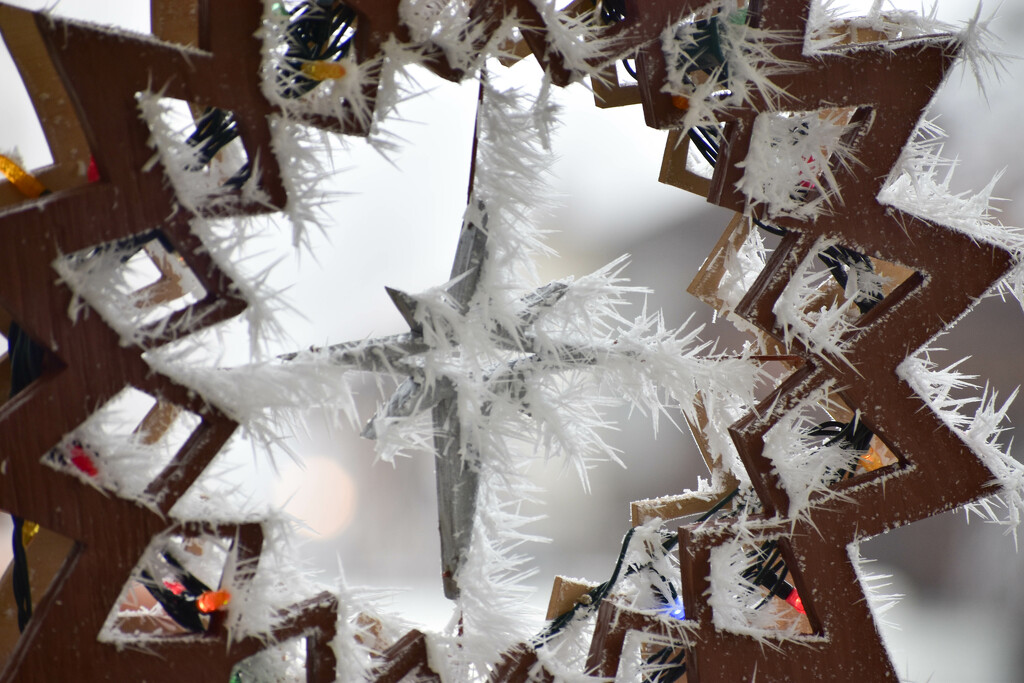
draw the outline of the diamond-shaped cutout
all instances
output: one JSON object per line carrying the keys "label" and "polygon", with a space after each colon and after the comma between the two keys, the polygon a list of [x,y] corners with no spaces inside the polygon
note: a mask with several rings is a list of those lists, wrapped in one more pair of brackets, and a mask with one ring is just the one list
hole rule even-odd
{"label": "diamond-shaped cutout", "polygon": [[0,406],[24,390],[48,370],[54,370],[61,365],[59,359],[32,338],[4,309],[0,307],[0,362]]}
{"label": "diamond-shaped cutout", "polygon": [[812,252],[797,268],[773,308],[779,330],[787,347],[792,339],[797,339],[812,352],[829,354],[835,358],[842,358],[850,336],[863,322],[865,316],[915,273],[910,269],[867,256],[830,240],[819,240]]}
{"label": "diamond-shaped cutout", "polygon": [[817,392],[776,423],[766,434],[764,455],[773,463],[773,468],[789,498],[789,515],[796,517],[820,497],[882,475],[901,462],[900,456],[860,418],[859,413],[847,406],[838,395],[825,390]]}
{"label": "diamond-shaped cutout", "polygon": [[174,405],[156,399],[132,387],[127,387],[89,416],[87,420],[67,435],[42,458],[46,464],[80,479],[84,482],[113,492],[122,497],[145,500],[148,487],[163,471],[201,422],[199,417]]}
{"label": "diamond-shaped cutout", "polygon": [[[176,312],[205,299],[207,292],[196,275],[160,231],[154,231],[135,238],[88,248],[59,258],[53,265],[65,283],[83,300],[87,302],[126,340],[141,342],[150,335],[164,333],[159,324]],[[79,314],[79,302],[71,314]]]}
{"label": "diamond-shaped cutout", "polygon": [[752,542],[734,539],[711,549],[711,594],[708,601],[713,611],[713,621],[718,628],[739,633],[761,632],[767,635],[780,632],[794,635],[814,633],[797,586],[798,582],[789,569],[783,545],[774,538]]}
{"label": "diamond-shaped cutout", "polygon": [[241,137],[237,120],[233,112],[213,107],[201,107],[178,99],[162,97],[152,93],[138,93],[137,97],[142,117],[149,126],[159,159],[176,192],[178,199],[195,212],[209,208],[219,200],[234,195],[246,188],[254,172]]}
{"label": "diamond-shaped cutout", "polygon": [[866,130],[871,117],[871,108],[844,107],[805,112],[764,112],[755,118],[748,155],[738,166],[745,170],[736,186],[746,195],[750,204],[763,206],[768,217],[783,216],[814,218],[842,201],[839,179],[843,169],[856,165],[856,143]]}
{"label": "diamond-shaped cutout", "polygon": [[107,619],[100,636],[100,640],[113,643],[179,636],[203,636],[215,627],[219,612],[230,605],[231,591],[231,578],[234,574],[232,548],[234,540],[212,533],[172,533],[156,537],[144,554]]}

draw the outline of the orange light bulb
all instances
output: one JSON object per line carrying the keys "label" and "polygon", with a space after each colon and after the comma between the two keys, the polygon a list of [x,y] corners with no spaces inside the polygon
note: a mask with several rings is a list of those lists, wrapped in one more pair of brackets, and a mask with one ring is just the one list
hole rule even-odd
{"label": "orange light bulb", "polygon": [[872,445],[868,451],[859,458],[858,465],[868,472],[869,472],[879,469],[885,465],[880,455]]}
{"label": "orange light bulb", "polygon": [[673,95],[672,98],[672,102],[674,106],[678,109],[683,110],[688,110],[689,106],[689,100],[687,97],[680,95]]}
{"label": "orange light bulb", "polygon": [[206,614],[223,609],[230,601],[231,597],[230,591],[224,590],[216,590],[203,592],[196,601],[196,605],[199,612]]}

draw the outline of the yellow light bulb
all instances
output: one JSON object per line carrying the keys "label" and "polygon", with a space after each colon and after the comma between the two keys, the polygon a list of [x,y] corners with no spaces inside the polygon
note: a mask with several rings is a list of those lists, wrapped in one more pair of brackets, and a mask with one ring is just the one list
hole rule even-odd
{"label": "yellow light bulb", "polygon": [[341,79],[347,74],[346,70],[344,66],[336,62],[328,61],[303,62],[301,69],[303,74],[312,79],[317,81]]}
{"label": "yellow light bulb", "polygon": [[46,192],[46,188],[33,176],[25,171],[11,159],[3,155],[0,155],[0,173],[8,179],[20,193],[29,198],[36,198]]}

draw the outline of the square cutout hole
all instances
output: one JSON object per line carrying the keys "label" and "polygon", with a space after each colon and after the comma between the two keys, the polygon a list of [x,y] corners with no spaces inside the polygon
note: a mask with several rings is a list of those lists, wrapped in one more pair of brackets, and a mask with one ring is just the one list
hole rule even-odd
{"label": "square cutout hole", "polygon": [[809,219],[830,211],[833,204],[841,201],[840,179],[844,170],[856,165],[856,145],[871,120],[871,108],[843,107],[804,112],[764,112],[755,118],[748,154],[743,162],[744,174],[737,183],[738,189],[745,194],[751,204],[763,206],[768,217],[787,216]]}
{"label": "square cutout hole", "polygon": [[202,421],[198,416],[175,405],[160,401],[132,387],[127,387],[101,407],[43,456],[43,463],[79,479],[84,483],[113,492],[121,497],[145,502],[145,492],[150,483],[164,470]]}
{"label": "square cutout hole", "polygon": [[52,353],[34,340],[4,309],[0,306],[0,406],[27,388],[49,370],[57,368],[62,364]]}
{"label": "square cutout hole", "polygon": [[234,201],[237,194],[256,190],[250,161],[240,137],[237,121],[232,111],[211,107],[201,107],[179,99],[162,97],[154,93],[141,92],[136,95],[142,117],[151,131],[151,144],[155,147],[157,155],[151,162],[160,161],[175,190],[178,200],[194,213],[201,214],[216,209],[218,202]]}
{"label": "square cutout hole", "polygon": [[96,309],[107,323],[120,334],[123,339],[140,344],[148,337],[165,332],[158,324],[172,315],[204,299],[208,293],[185,260],[159,230],[132,238],[88,248],[59,258],[52,264],[62,279],[76,294],[70,313],[74,317],[83,309],[83,300]]}
{"label": "square cutout hole", "polygon": [[711,594],[708,601],[712,608],[713,622],[720,629],[738,633],[760,632],[769,635],[783,633],[790,635],[809,635],[814,633],[779,544],[771,539],[748,541],[734,539],[712,549],[711,554]]}
{"label": "square cutout hole", "polygon": [[228,568],[233,540],[206,534],[195,535],[167,534],[156,538],[144,554],[105,623],[100,636],[101,641],[115,643],[171,637],[203,637],[209,630],[215,614],[202,607],[204,594],[219,591]]}

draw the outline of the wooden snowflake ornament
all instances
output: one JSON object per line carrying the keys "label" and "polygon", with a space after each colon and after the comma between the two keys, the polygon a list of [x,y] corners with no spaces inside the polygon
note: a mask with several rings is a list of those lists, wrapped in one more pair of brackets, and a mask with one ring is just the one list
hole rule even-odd
{"label": "wooden snowflake ornament", "polygon": [[[895,680],[853,557],[859,541],[1000,492],[992,454],[940,409],[913,357],[1019,264],[1021,250],[884,203],[934,93],[964,49],[964,37],[849,25],[810,29],[810,0],[602,2],[592,9],[528,0],[452,3],[349,0],[272,5],[246,0],[186,2],[154,1],[154,38],[124,35],[0,6],[0,29],[8,34],[54,152],[54,168],[22,170],[7,157],[0,195],[0,305],[38,357],[32,381],[0,409],[0,508],[64,538],[49,589],[34,591],[34,610],[0,680],[228,680],[243,659],[287,640],[306,639],[302,676],[318,683],[350,676],[382,681],[609,679],[641,670],[644,681]],[[510,61],[532,50],[548,79],[535,101],[481,78],[469,197],[449,282],[419,295],[388,290],[410,332],[302,352],[239,368],[176,370],[153,353],[261,304],[207,229],[212,220],[300,210],[297,124],[350,135],[368,135],[381,125],[391,103],[387,70],[416,63],[451,81],[473,76],[491,55]],[[398,386],[365,429],[386,461],[408,446],[436,457],[443,584],[456,609],[448,632],[433,634],[384,625],[327,593],[270,610],[261,629],[244,630],[236,616],[266,585],[268,523],[179,519],[180,505],[243,420],[227,389],[254,394],[246,407],[271,405],[277,382],[301,387],[285,398],[308,409],[311,396],[337,395],[338,368],[392,375]],[[671,129],[662,177],[737,213],[690,290],[757,337],[742,353],[711,357],[694,332],[667,329],[659,316],[624,317],[623,260],[577,281],[533,282],[539,235],[532,222],[552,117],[548,82],[564,85],[588,74],[604,106],[640,101],[648,126]],[[710,487],[636,504],[611,580],[601,584],[558,577],[546,628],[532,640],[512,627],[520,597],[521,501],[530,495],[521,444],[557,452],[581,472],[613,450],[601,440],[598,404],[608,394],[647,413],[679,406],[713,475]],[[130,439],[158,443],[182,417],[189,429],[166,461],[119,480],[109,455],[88,440],[90,422],[128,388],[148,393],[155,405]],[[148,611],[121,609],[131,596],[148,593],[160,602],[175,634],[146,635]],[[168,99],[190,105],[184,141],[165,123]],[[137,258],[157,273],[144,287],[129,287],[123,271]],[[753,397],[768,363],[788,372],[760,402]],[[618,87],[612,59],[635,58],[636,85]],[[700,513],[700,521],[669,532],[660,520]],[[760,230],[776,234],[780,243],[762,263]],[[691,151],[704,157],[705,178],[687,166]],[[495,45],[515,25],[521,44]],[[199,578],[198,556],[217,572]]]}
{"label": "wooden snowflake ornament", "polygon": [[[802,41],[780,42],[773,52],[790,67],[774,79],[780,101],[756,100],[749,109],[727,111],[724,137],[708,193],[709,201],[768,220],[772,210],[741,190],[761,118],[779,115],[777,106],[798,113],[845,106],[856,108],[849,141],[857,161],[836,169],[840,196],[811,221],[775,215],[770,218],[788,231],[736,313],[782,342],[783,331],[778,321],[779,301],[800,265],[815,256],[815,245],[829,239],[876,258],[911,268],[914,274],[854,324],[856,328],[843,336],[841,350],[810,347],[807,339],[789,338],[787,348],[802,358],[802,366],[730,431],[764,511],[743,542],[754,545],[773,538],[781,550],[814,632],[769,643],[724,628],[715,614],[715,551],[738,538],[734,524],[710,524],[680,529],[680,560],[687,621],[678,635],[687,648],[688,681],[783,680],[895,680],[895,673],[877,633],[847,546],[891,529],[968,503],[997,491],[992,473],[965,442],[937,417],[900,374],[902,361],[963,314],[1007,272],[1015,260],[1006,250],[979,242],[965,234],[882,205],[875,199],[960,47],[950,36],[927,37],[854,46],[816,57],[804,57]],[[897,455],[899,463],[845,481],[813,496],[809,505],[795,512],[775,460],[765,455],[767,432],[807,397],[831,385],[849,408]],[[615,675],[624,628],[650,629],[639,616],[631,623],[612,608],[599,621],[590,660],[597,675]],[[756,20],[762,29],[803,36],[809,2],[764,1]],[[656,121],[666,110],[649,113]]]}
{"label": "wooden snowflake ornament", "polygon": [[[215,615],[202,635],[152,640],[146,646],[163,657],[97,640],[111,611],[119,604],[124,586],[155,537],[207,535],[227,539],[238,570],[230,590],[244,596],[262,551],[263,537],[260,525],[180,525],[166,516],[221,449],[238,425],[194,392],[152,371],[141,352],[179,339],[240,313],[246,305],[189,225],[193,216],[182,208],[158,166],[150,172],[149,130],[137,114],[135,94],[160,81],[169,85],[164,93],[202,104],[217,104],[238,110],[241,137],[253,161],[260,160],[257,203],[237,196],[219,205],[218,214],[264,211],[287,200],[271,148],[268,116],[273,110],[256,87],[229,86],[231,73],[258,71],[261,47],[253,37],[263,14],[253,3],[212,3],[210,31],[199,36],[205,53],[112,34],[4,7],[5,27],[38,32],[69,95],[89,147],[99,171],[99,181],[64,190],[60,169],[39,176],[58,192],[12,204],[0,212],[0,304],[42,350],[41,376],[0,409],[0,441],[4,444],[0,507],[75,542],[45,594],[35,596],[34,612],[2,674],[2,681],[47,680],[61,676],[86,680],[203,680],[212,674],[226,680],[237,663],[276,640],[308,637],[310,681],[334,680],[334,656],[328,645],[335,632],[337,600],[327,594],[280,614],[270,634],[231,640],[223,615]],[[200,423],[134,501],[122,498],[86,481],[101,474],[95,461],[75,476],[43,457],[94,412],[129,386],[197,414]],[[78,266],[123,253],[125,259],[150,242],[164,245],[195,279],[202,296],[157,322],[129,330],[118,321],[81,309],[75,295],[55,277],[52,266],[69,258]],[[53,81],[29,83],[43,101]],[[58,164],[65,150],[58,144]]]}

